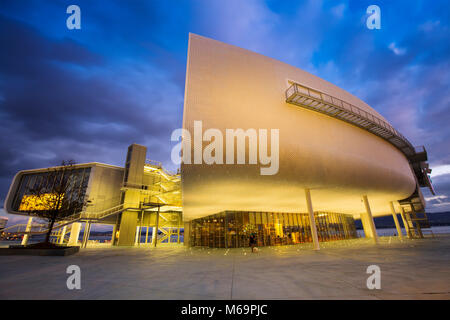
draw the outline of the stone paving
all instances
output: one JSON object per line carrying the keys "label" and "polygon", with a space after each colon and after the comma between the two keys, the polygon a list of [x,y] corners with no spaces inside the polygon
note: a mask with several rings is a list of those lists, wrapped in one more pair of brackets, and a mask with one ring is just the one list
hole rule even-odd
{"label": "stone paving", "polygon": [[[64,257],[14,256],[0,256],[0,299],[296,299],[450,299],[450,235],[440,235],[435,238],[401,241],[394,237],[381,237],[379,245],[374,245],[370,240],[360,239],[323,243],[320,251],[313,251],[310,244],[278,247],[264,247],[252,254],[249,249],[207,249],[178,246],[151,248],[84,248],[76,255]],[[66,268],[70,265],[78,265],[81,269],[81,290],[68,290],[66,284],[67,277]],[[365,282],[369,276],[366,272],[367,267],[374,264],[381,268],[381,290],[368,290]]]}

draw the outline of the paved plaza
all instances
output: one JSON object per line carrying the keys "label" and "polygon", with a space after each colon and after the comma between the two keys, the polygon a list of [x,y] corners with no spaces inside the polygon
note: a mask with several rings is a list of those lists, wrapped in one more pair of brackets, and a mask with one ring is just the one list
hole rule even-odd
{"label": "paved plaza", "polygon": [[[77,255],[64,257],[14,256],[0,256],[0,299],[450,299],[450,235],[440,235],[436,237],[417,240],[399,240],[394,237],[381,237],[378,246],[365,239],[323,243],[320,252],[313,251],[310,244],[276,247],[262,247],[258,253],[251,254],[249,249],[216,249],[186,248],[181,245],[177,246],[152,248],[93,248],[81,249]],[[381,290],[368,290],[365,282],[369,276],[366,272],[367,266],[376,264],[381,268]],[[81,290],[68,290],[66,284],[67,277],[66,268],[70,265],[78,265],[81,269]]]}

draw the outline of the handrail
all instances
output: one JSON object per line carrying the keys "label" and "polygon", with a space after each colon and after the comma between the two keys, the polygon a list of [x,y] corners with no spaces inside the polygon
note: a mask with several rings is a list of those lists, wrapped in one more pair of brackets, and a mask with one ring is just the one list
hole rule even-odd
{"label": "handrail", "polygon": [[[60,223],[54,226],[51,230],[56,230],[60,228],[68,225],[80,220],[99,220],[111,215],[125,210],[123,203],[105,210],[97,212],[89,212],[83,211],[79,213],[70,216]],[[13,228],[17,228],[17,231],[7,233],[22,234],[42,234],[48,232],[48,226],[45,224],[31,224],[30,231],[26,231],[27,224],[17,224],[4,229],[3,228],[2,232],[13,229]],[[38,228],[37,232],[32,230]]]}
{"label": "handrail", "polygon": [[[93,221],[103,219],[110,215],[122,212],[132,208],[125,208],[123,203],[120,204],[121,195],[113,198],[104,200],[100,202],[96,201],[93,205],[88,205],[81,211],[73,214],[67,217],[62,221],[54,226],[53,231],[80,220],[84,221],[89,220]],[[130,183],[125,183],[121,186],[124,188],[129,188],[138,189],[151,192],[151,196],[162,197],[178,192],[180,192],[179,184],[180,180],[180,174],[173,174],[163,169],[161,163],[147,160],[146,163],[156,167],[155,172],[165,178],[166,182],[160,181],[154,184],[149,185]],[[13,232],[19,234],[39,234],[48,232],[48,228],[47,225],[32,225],[31,229],[39,227],[39,231],[26,231],[26,224],[18,224],[2,230],[3,231],[7,231],[17,227],[17,231]],[[161,197],[160,201],[165,202]],[[168,186],[162,186],[163,183]],[[161,188],[165,190],[161,192]],[[99,210],[93,211],[96,209],[101,209]]]}
{"label": "handrail", "polygon": [[[22,233],[20,230],[22,229],[24,230],[23,233],[27,233],[26,231],[27,225],[28,224],[16,224],[11,226],[10,226],[1,230],[0,231],[0,232],[5,233]],[[32,224],[30,227],[30,229],[34,229],[39,228],[39,229],[43,228],[47,226],[46,224]],[[13,232],[8,231],[13,229],[15,229],[13,228],[17,228],[17,231]],[[28,233],[32,233],[32,231],[28,232]]]}
{"label": "handrail", "polygon": [[123,204],[119,204],[119,205],[109,208],[99,212],[85,212],[85,211],[81,213],[81,219],[91,219],[96,220],[101,219],[105,217],[118,212],[123,211],[124,206]]}
{"label": "handrail", "polygon": [[154,168],[155,171],[160,171],[164,174],[171,177],[176,179],[178,175],[179,176],[180,175],[179,172],[175,173],[170,171],[166,169],[162,166],[162,162],[149,159],[146,159],[145,163],[146,165],[151,167]]}

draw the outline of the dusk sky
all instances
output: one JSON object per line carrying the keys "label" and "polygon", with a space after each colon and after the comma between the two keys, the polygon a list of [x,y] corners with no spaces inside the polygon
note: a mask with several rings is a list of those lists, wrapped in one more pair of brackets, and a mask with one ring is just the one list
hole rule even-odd
{"label": "dusk sky", "polygon": [[[156,1],[80,0],[62,1],[0,0],[0,142],[2,153],[0,160],[0,200],[3,204],[14,175],[20,170],[58,165],[63,159],[74,159],[78,163],[94,161],[123,166],[128,145],[138,143],[148,147],[148,158],[162,162],[168,169],[177,170],[170,158],[171,147],[170,133],[182,125],[182,118],[188,34],[191,32],[251,50],[298,67],[335,84],[362,99],[379,112],[416,146],[425,144],[432,172],[431,176],[437,193],[434,197],[424,188],[429,212],[450,211],[450,1],[306,1],[254,0]],[[81,7],[81,30],[69,30],[66,26],[66,9],[71,3]],[[366,26],[366,8],[374,3],[381,8],[381,30],[369,30]],[[7,214],[1,209],[0,215],[10,217],[9,225],[25,219]]]}

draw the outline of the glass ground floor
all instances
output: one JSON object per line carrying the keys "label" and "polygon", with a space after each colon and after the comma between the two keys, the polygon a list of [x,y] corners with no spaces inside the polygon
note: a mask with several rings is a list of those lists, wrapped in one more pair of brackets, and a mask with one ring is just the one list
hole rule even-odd
{"label": "glass ground floor", "polygon": [[[309,215],[305,213],[248,212],[236,211],[225,211],[220,213],[212,215],[191,221],[190,227],[189,242],[189,246],[198,246],[224,248],[243,247],[249,246],[249,237],[253,234],[257,240],[256,246],[265,246],[282,245],[312,242]],[[315,220],[319,241],[326,241],[356,238],[357,234],[353,217],[345,214],[326,212],[315,212]]]}

